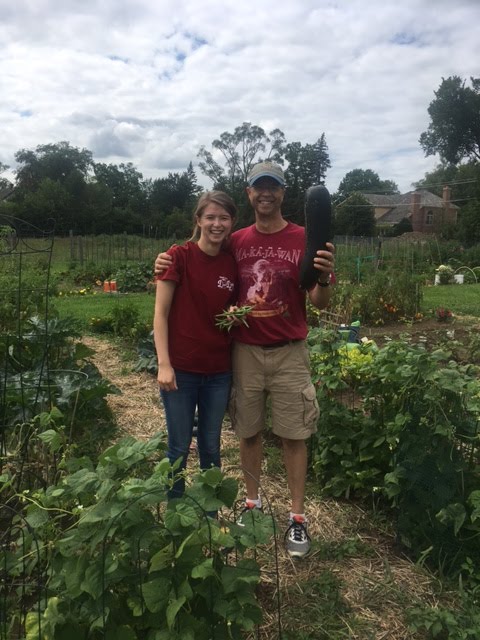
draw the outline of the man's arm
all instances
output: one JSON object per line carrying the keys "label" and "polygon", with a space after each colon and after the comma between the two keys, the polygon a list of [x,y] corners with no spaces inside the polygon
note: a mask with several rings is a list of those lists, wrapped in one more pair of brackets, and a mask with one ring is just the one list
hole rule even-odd
{"label": "man's arm", "polygon": [[335,246],[331,243],[327,243],[327,250],[318,250],[314,261],[314,266],[318,273],[317,283],[312,289],[308,291],[308,295],[311,302],[314,306],[320,309],[324,309],[328,306],[331,296],[330,278],[334,271],[335,260],[334,258]]}
{"label": "man's arm", "polygon": [[163,253],[158,254],[155,260],[154,271],[155,275],[161,275],[165,270],[171,266],[173,261],[171,255],[166,252],[161,252]]}

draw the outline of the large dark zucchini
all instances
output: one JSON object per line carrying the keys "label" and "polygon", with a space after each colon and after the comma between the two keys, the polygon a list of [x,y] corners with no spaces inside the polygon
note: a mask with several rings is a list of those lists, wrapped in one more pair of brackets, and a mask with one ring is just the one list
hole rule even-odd
{"label": "large dark zucchini", "polygon": [[311,289],[317,282],[319,275],[319,271],[315,269],[313,261],[317,251],[326,249],[326,243],[331,241],[332,225],[332,212],[330,195],[326,187],[319,185],[308,188],[305,198],[305,230],[306,244],[304,256],[300,265],[300,287],[306,290]]}

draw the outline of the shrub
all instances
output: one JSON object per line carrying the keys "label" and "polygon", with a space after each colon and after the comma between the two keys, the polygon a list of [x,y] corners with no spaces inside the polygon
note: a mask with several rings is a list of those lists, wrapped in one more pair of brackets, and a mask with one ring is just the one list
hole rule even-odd
{"label": "shrub", "polygon": [[[348,375],[338,340],[316,331],[310,338],[314,381],[318,383],[318,398],[321,409],[319,431],[314,438],[312,461],[314,471],[327,492],[337,496],[355,494],[365,497],[381,496],[385,503],[396,509],[398,537],[416,558],[428,548],[429,561],[454,574],[469,556],[480,562],[477,540],[480,535],[480,479],[477,465],[480,406],[480,386],[477,367],[456,364],[450,351],[437,349],[429,353],[423,346],[395,340],[377,351],[371,351],[371,362],[357,363],[354,377]],[[338,394],[351,393],[348,405]]]}
{"label": "shrub", "polygon": [[117,268],[112,279],[115,279],[117,283],[117,290],[121,292],[132,292],[145,291],[148,283],[152,279],[153,262],[144,262],[124,265]]}
{"label": "shrub", "polygon": [[449,284],[453,281],[454,271],[450,265],[446,265],[442,264],[436,269],[436,273],[438,276],[439,284]]}
{"label": "shrub", "polygon": [[[62,476],[54,485],[9,499],[24,506],[16,527],[18,545],[12,540],[2,579],[17,584],[21,573],[27,588],[7,602],[7,623],[13,621],[21,600],[31,593],[42,567],[46,567],[45,597],[31,600],[26,621],[26,637],[32,640],[43,638],[148,638],[217,640],[240,637],[261,621],[261,609],[254,594],[261,575],[257,562],[244,556],[245,551],[269,540],[273,531],[266,515],[258,514],[257,527],[232,525],[230,531],[205,513],[225,506],[232,507],[237,495],[236,480],[224,477],[219,469],[212,468],[199,474],[183,498],[166,503],[166,493],[173,469],[164,455],[162,435],[145,442],[126,437],[103,452],[96,467],[88,458],[68,458]],[[223,550],[227,546],[241,555],[235,566],[229,564]],[[5,491],[8,480],[5,474],[0,477],[0,487]]]}
{"label": "shrub", "polygon": [[422,296],[421,279],[410,272],[404,271],[400,273],[392,271],[377,271],[365,283],[345,285],[335,285],[344,288],[343,298],[350,309],[351,318],[361,320],[362,324],[371,326],[382,325],[400,321],[412,321],[416,317],[420,310]]}

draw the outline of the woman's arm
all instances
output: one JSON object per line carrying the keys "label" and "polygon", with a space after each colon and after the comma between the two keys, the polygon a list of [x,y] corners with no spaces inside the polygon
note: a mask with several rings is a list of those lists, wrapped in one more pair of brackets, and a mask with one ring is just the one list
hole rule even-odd
{"label": "woman's arm", "polygon": [[154,318],[154,338],[158,364],[158,373],[157,378],[160,389],[167,391],[177,390],[175,374],[170,362],[168,347],[168,319],[176,285],[175,281],[165,280],[163,281],[158,281],[156,287],[156,294]]}

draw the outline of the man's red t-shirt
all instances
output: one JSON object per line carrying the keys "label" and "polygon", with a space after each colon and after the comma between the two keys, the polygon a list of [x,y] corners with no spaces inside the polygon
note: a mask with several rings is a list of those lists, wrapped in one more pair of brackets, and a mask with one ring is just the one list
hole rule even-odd
{"label": "man's red t-shirt", "polygon": [[216,256],[207,255],[193,242],[188,242],[184,245],[171,247],[168,251],[174,262],[157,280],[175,281],[176,286],[168,320],[170,361],[174,368],[193,373],[211,374],[225,372],[231,370],[231,335],[215,326],[215,316],[223,311],[235,301],[237,271],[234,257],[228,252],[222,251]]}
{"label": "man's red t-shirt", "polygon": [[305,228],[289,222],[285,228],[278,232],[265,234],[258,231],[255,225],[241,229],[232,234],[230,248],[237,262],[239,283],[238,305],[250,305],[255,307],[247,317],[249,327],[240,326],[235,329],[234,338],[240,342],[255,345],[266,345],[286,340],[305,339],[307,335],[306,306],[305,292],[299,288],[299,266],[305,250]]}

